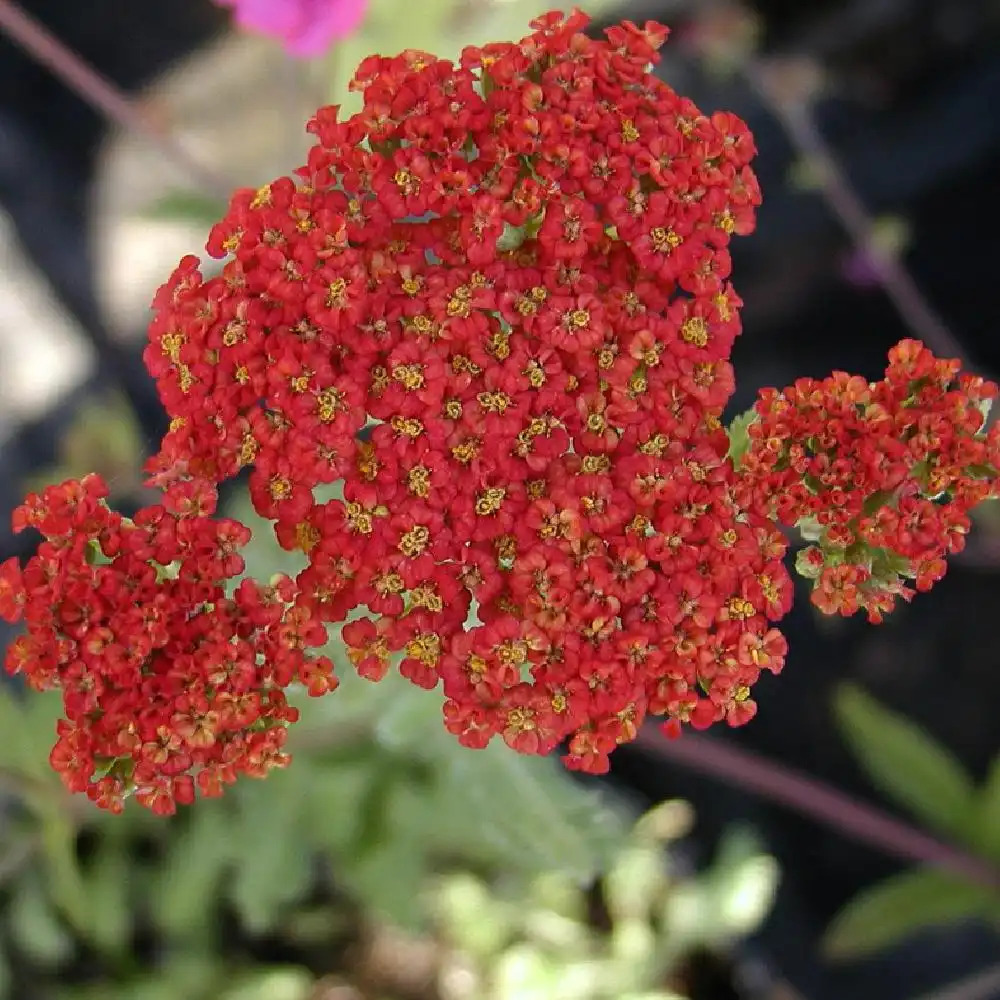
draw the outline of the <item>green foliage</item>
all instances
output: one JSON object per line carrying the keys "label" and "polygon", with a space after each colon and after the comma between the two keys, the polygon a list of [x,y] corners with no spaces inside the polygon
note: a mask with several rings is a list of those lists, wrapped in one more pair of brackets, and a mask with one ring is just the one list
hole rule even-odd
{"label": "green foliage", "polygon": [[154,202],[145,214],[147,218],[156,220],[189,222],[199,226],[211,227],[223,217],[228,206],[221,200],[193,190],[173,190],[166,193]]}
{"label": "green foliage", "polygon": [[978,797],[975,809],[972,833],[973,847],[979,849],[988,857],[1000,862],[1000,752],[994,758]]}
{"label": "green foliage", "polygon": [[579,885],[558,872],[540,873],[526,892],[512,898],[467,873],[444,877],[434,895],[434,906],[445,940],[458,948],[467,982],[463,995],[480,1000],[551,1000],[555,997],[571,997],[575,1000],[682,1000],[665,986],[673,960],[689,946],[719,947],[755,929],[769,908],[776,881],[773,860],[761,854],[752,838],[737,831],[727,839],[713,867],[697,879],[680,881],[670,873],[664,848],[682,829],[665,835],[657,829],[657,817],[676,809],[679,803],[665,803],[640,821],[623,843],[597,890],[612,925],[608,933],[597,932],[587,921],[588,901]]}
{"label": "green foliage", "polygon": [[[928,825],[988,859],[1000,861],[1000,755],[996,758],[984,785],[979,790],[954,756],[917,725],[885,708],[856,686],[845,683],[835,698],[835,713],[845,739],[873,784]],[[1000,925],[1000,894],[994,886],[974,884],[957,876],[931,869],[918,869],[884,880],[858,894],[837,916],[827,931],[823,947],[832,959],[856,958],[890,946],[923,929],[959,920],[986,919]]]}
{"label": "green foliage", "polygon": [[852,752],[874,785],[905,807],[930,828],[961,838],[968,833],[974,817],[975,791],[971,780],[952,753],[932,739],[926,731],[882,706],[857,686],[844,684],[837,693],[834,704],[838,725]]}
{"label": "green foliage", "polygon": [[737,416],[732,420],[727,430],[730,442],[727,456],[732,462],[734,468],[738,470],[750,445],[749,428],[759,417],[754,409],[751,409]]}
{"label": "green foliage", "polygon": [[307,893],[312,880],[311,862],[313,845],[308,830],[301,828],[310,791],[305,781],[308,775],[297,769],[289,769],[277,776],[277,781],[248,782],[233,803],[235,815],[229,817],[230,828],[240,832],[232,841],[225,890],[244,927],[253,935],[266,933],[282,921],[288,907]]}
{"label": "green foliage", "polygon": [[219,1000],[303,1000],[312,995],[313,980],[304,970],[294,967],[257,970],[251,974],[242,976],[236,984],[221,994]]}
{"label": "green foliage", "polygon": [[39,825],[41,856],[45,871],[49,897],[61,915],[73,928],[89,937],[93,934],[92,905],[87,896],[84,879],[76,851],[76,828],[67,807],[46,799],[37,808],[36,815]]}
{"label": "green foliage", "polygon": [[824,950],[828,957],[838,959],[859,958],[896,944],[903,939],[928,928],[974,918],[1000,919],[1000,899],[994,891],[933,869],[915,869],[884,880],[857,895],[837,916],[827,930],[824,939]]}
{"label": "green foliage", "polygon": [[[2,937],[18,965],[56,972],[88,946],[109,972],[99,987],[55,987],[43,994],[62,1000],[256,1000],[307,1000],[315,986],[314,975],[301,966],[249,967],[224,951],[225,914],[232,913],[242,939],[288,936],[305,941],[335,942],[362,919],[434,934],[464,951],[447,953],[478,968],[484,985],[479,1000],[571,995],[577,1000],[682,1000],[660,985],[684,949],[701,945],[723,948],[755,927],[767,912],[775,885],[775,865],[744,832],[734,831],[710,871],[696,880],[671,875],[664,847],[686,831],[690,812],[679,803],[665,803],[628,832],[620,809],[574,779],[553,760],[519,756],[500,744],[478,753],[461,748],[442,728],[437,699],[396,676],[374,685],[348,673],[341,651],[332,648],[344,675],[343,690],[322,699],[296,698],[304,715],[290,742],[295,763],[263,781],[242,780],[219,800],[204,800],[166,821],[134,808],[117,818],[85,806],[71,809],[43,767],[52,732],[53,699],[40,697],[45,712],[0,687],[0,722],[37,727],[34,760],[21,740],[5,743],[0,760],[10,774],[47,775],[34,799],[27,793],[29,852],[3,888]],[[138,926],[153,934],[165,959],[152,975],[135,966],[132,940]],[[588,923],[587,888],[603,872],[602,894],[615,926],[609,935]],[[327,869],[348,896],[319,892]],[[0,948],[0,998],[6,958]],[[79,854],[79,832],[86,833],[87,850]]]}
{"label": "green foliage", "polygon": [[[146,919],[170,951],[211,954],[219,945],[220,909],[231,908],[242,934],[252,938],[281,932],[315,891],[323,864],[370,918],[414,929],[426,928],[426,889],[434,873],[458,867],[502,876],[511,890],[550,869],[581,886],[608,863],[625,829],[620,813],[550,760],[519,757],[502,745],[477,753],[463,749],[442,729],[439,700],[396,676],[378,685],[345,675],[343,689],[324,699],[300,698],[304,721],[292,740],[295,763],[264,781],[242,780],[220,800],[204,800],[166,821],[129,809],[123,817],[106,816],[74,799],[72,810],[46,765],[52,738],[52,698],[19,700],[7,689],[0,690],[0,718],[15,736],[0,753],[0,765],[15,776],[31,815],[23,829],[33,859],[8,879],[6,917],[21,959],[56,968],[84,941],[113,966],[128,965],[135,920]],[[172,996],[216,998],[220,972],[217,959],[197,969],[177,967]],[[151,983],[139,982],[107,997],[158,997]],[[151,864],[136,858],[137,838],[153,841],[155,858]],[[83,828],[92,846],[81,861],[76,835]],[[323,921],[327,934],[337,923],[328,909]],[[236,996],[255,996],[252,982]]]}
{"label": "green foliage", "polygon": [[157,867],[148,880],[148,896],[153,921],[168,939],[181,942],[200,938],[211,930],[213,915],[212,903],[228,867],[235,827],[230,823],[221,803],[211,802],[174,822]]}
{"label": "green foliage", "polygon": [[[420,881],[438,858],[462,858],[466,863],[527,877],[554,868],[583,883],[604,867],[624,829],[618,816],[598,794],[573,781],[555,760],[519,756],[500,743],[478,752],[461,748],[442,726],[439,698],[392,674],[376,685],[344,672],[341,689],[320,703],[300,705],[313,719],[292,746],[317,740],[316,732],[343,733],[351,723],[359,732],[369,725],[372,743],[363,757],[349,753],[344,761],[353,771],[353,800],[340,796],[325,824],[328,849],[350,853],[355,862],[343,869],[343,877],[373,908],[404,926],[414,926],[417,913],[414,908]],[[345,714],[341,718],[337,703],[343,694]],[[293,774],[301,761],[297,759],[287,774]]]}
{"label": "green foliage", "polygon": [[127,400],[119,393],[110,393],[84,400],[75,413],[73,421],[57,442],[55,463],[37,470],[23,484],[26,490],[36,491],[45,486],[89,473],[102,475],[114,492],[121,493],[138,490],[141,480],[141,465],[144,448],[141,431]]}
{"label": "green foliage", "polygon": [[32,871],[20,879],[10,899],[8,914],[14,944],[22,952],[35,961],[47,965],[56,964],[69,958],[73,949],[72,938],[59,919],[55,908],[46,893],[44,884],[38,873]]}
{"label": "green foliage", "polygon": [[48,763],[48,756],[55,739],[55,725],[62,708],[60,694],[53,692],[33,692],[21,698],[8,687],[0,691],[0,731],[3,735],[2,766],[11,777],[29,785],[33,796],[57,792],[60,786]]}
{"label": "green foliage", "polygon": [[27,853],[37,853],[41,864],[35,876],[44,880],[49,901],[59,915],[76,927],[87,922],[87,903],[83,876],[75,854],[75,825],[70,816],[60,782],[49,765],[48,756],[55,737],[55,722],[61,712],[61,697],[56,693],[31,692],[27,697],[19,697],[7,686],[0,690],[0,730],[4,735],[4,745],[0,760],[0,771],[7,785],[16,792],[36,827],[31,832],[18,828],[17,836],[30,845]]}
{"label": "green foliage", "polygon": [[696,943],[709,944],[720,947],[754,931],[764,919],[772,904],[778,881],[777,863],[764,852],[759,842],[749,829],[737,827],[728,831],[721,844],[712,869],[701,879],[678,887],[667,900],[667,906],[663,913],[663,923],[671,948],[679,951]]}

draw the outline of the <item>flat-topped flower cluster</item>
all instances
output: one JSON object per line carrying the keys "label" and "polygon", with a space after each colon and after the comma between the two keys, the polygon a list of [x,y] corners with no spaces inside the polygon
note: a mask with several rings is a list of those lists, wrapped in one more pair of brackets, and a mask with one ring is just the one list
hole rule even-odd
{"label": "flat-topped flower cluster", "polygon": [[[148,471],[165,498],[127,522],[102,504],[103,486],[93,477],[33,496],[15,517],[48,537],[29,567],[0,569],[0,611],[29,623],[6,663],[38,687],[61,687],[67,710],[52,761],[70,786],[115,809],[128,791],[159,812],[282,762],[290,683],[321,695],[337,686],[329,659],[316,653],[333,626],[360,675],[376,681],[395,668],[417,686],[442,691],[444,724],[466,747],[483,747],[497,735],[519,752],[546,753],[563,744],[568,766],[598,773],[651,715],[668,726],[746,723],[757,709],[750,693],[762,670],[780,671],[787,647],[775,623],[792,603],[784,536],[773,520],[820,522],[819,591],[827,611],[883,606],[864,589],[877,576],[856,545],[899,553],[922,586],[939,576],[942,547],[955,551],[968,506],[994,492],[997,436],[983,437],[980,405],[996,388],[969,379],[947,392],[955,370],[912,345],[896,349],[885,391],[854,379],[765,394],[738,470],[720,417],[735,388],[730,358],[742,303],[730,283],[729,238],[752,231],[760,193],[749,164],[756,150],[744,123],[729,113],[706,115],[649,72],[668,29],[626,22],[591,40],[583,14],[541,16],[523,40],[465,50],[458,66],[418,51],[365,60],[354,79],[364,110],[345,120],[326,107],[308,125],[318,139],[305,166],[261,189],[239,191],[207,243],[222,270],[208,278],[188,256],[156,295],[146,360],[173,423]],[[217,484],[246,470],[255,511],[272,521],[280,545],[304,553],[309,565],[293,579],[238,584],[245,527],[214,516]],[[337,483],[339,498],[319,501],[317,488]],[[902,434],[880,467],[872,455]]]}
{"label": "flat-topped flower cluster", "polygon": [[749,446],[742,464],[745,502],[785,525],[798,527],[813,544],[798,553],[796,563],[800,574],[814,581],[812,602],[824,612],[850,615],[864,608],[874,624],[893,609],[898,598],[910,599],[916,590],[927,591],[946,573],[946,557],[962,550],[971,525],[969,514],[974,507],[997,494],[997,471],[1000,466],[1000,424],[985,432],[986,418],[998,387],[977,376],[959,374],[959,362],[939,360],[919,342],[907,339],[891,349],[884,379],[874,383],[840,372],[824,380],[802,379],[784,390],[763,390],[748,428]]}

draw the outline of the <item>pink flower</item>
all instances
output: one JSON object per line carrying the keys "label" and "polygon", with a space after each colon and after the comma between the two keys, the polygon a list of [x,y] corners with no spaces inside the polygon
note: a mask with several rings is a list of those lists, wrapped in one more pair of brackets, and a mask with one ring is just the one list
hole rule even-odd
{"label": "pink flower", "polygon": [[323,54],[335,40],[346,37],[356,30],[366,13],[369,0],[214,0],[217,4],[234,9],[234,22],[244,30],[277,38],[291,55],[306,58]]}

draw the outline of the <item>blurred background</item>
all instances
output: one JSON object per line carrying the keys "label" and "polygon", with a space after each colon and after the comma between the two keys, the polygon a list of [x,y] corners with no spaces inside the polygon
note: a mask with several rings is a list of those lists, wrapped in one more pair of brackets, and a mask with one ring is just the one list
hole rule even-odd
{"label": "blurred background", "polygon": [[[995,1000],[1000,997],[1000,897],[987,884],[924,870],[749,792],[739,773],[707,776],[654,738],[618,751],[608,780],[576,781],[549,761],[459,750],[441,730],[434,702],[405,686],[355,684],[304,709],[292,769],[165,821],[136,813],[112,820],[65,798],[46,764],[58,707],[5,681],[0,693],[0,996],[21,1000],[479,1000]],[[292,61],[274,41],[234,32],[228,12],[207,0],[0,1],[0,558],[30,555],[32,539],[10,534],[8,514],[28,489],[96,469],[107,477],[121,510],[145,502],[139,467],[164,430],[164,418],[140,359],[149,299],[183,253],[199,251],[230,187],[261,184],[302,161],[308,145],[303,125],[316,106],[343,98],[350,73],[364,55],[417,46],[451,57],[467,44],[522,36],[545,0],[373,0],[359,30],[316,61]],[[735,359],[740,389],[733,413],[751,406],[757,388],[841,368],[878,378],[889,346],[910,335],[988,377],[1000,376],[996,234],[1000,227],[1000,10],[997,0],[772,0],[755,3],[595,0],[593,30],[622,19],[658,19],[675,29],[658,72],[705,110],[732,109],[752,126],[765,199],[756,234],[733,247],[736,284],[746,303]],[[973,542],[938,587],[880,625],[817,618],[804,594],[783,626],[792,652],[780,681],[761,682],[757,720],[712,742],[785,763],[1000,865],[1000,648],[994,628],[1000,595],[1000,515],[984,509]],[[127,96],[144,132],[110,121],[11,40],[2,25],[19,9],[43,26]],[[259,534],[249,554],[250,572],[269,577],[290,559]],[[252,522],[238,487],[225,502]],[[0,622],[0,648],[16,634]]]}

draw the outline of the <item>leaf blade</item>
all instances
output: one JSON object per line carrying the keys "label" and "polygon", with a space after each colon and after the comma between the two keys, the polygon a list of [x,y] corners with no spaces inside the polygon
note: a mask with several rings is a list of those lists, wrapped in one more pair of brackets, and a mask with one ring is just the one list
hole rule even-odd
{"label": "leaf blade", "polygon": [[1000,861],[1000,754],[996,755],[991,764],[985,780],[978,792],[972,830],[973,846],[993,860]]}
{"label": "leaf blade", "polygon": [[146,218],[154,220],[189,222],[201,226],[212,226],[225,215],[227,206],[219,199],[189,190],[171,190],[162,196],[148,208],[145,214]]}
{"label": "leaf blade", "polygon": [[727,430],[729,438],[729,447],[726,455],[731,461],[734,468],[738,470],[750,445],[749,427],[758,420],[758,415],[755,409],[751,409],[734,417]]}
{"label": "leaf blade", "polygon": [[973,917],[996,917],[1000,904],[997,894],[987,888],[934,869],[918,869],[905,872],[879,882],[855,896],[836,916],[825,932],[822,944],[824,955],[835,960],[861,958],[889,947],[922,930]]}
{"label": "leaf blade", "polygon": [[896,801],[929,827],[964,841],[969,841],[975,809],[976,794],[972,781],[955,756],[920,727],[882,705],[855,684],[843,684],[835,694],[834,709],[839,729],[845,741],[872,784]]}

